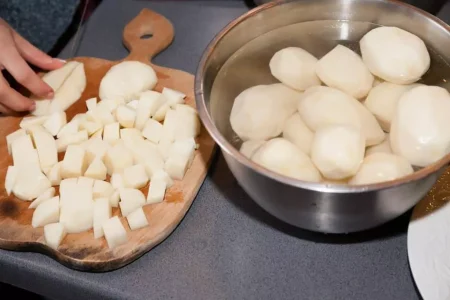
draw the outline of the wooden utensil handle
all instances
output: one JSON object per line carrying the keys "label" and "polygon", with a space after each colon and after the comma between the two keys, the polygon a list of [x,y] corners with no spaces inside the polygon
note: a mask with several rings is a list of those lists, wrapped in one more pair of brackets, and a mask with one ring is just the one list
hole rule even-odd
{"label": "wooden utensil handle", "polygon": [[129,56],[124,60],[131,60],[150,61],[157,54],[169,46],[174,38],[174,28],[170,21],[161,15],[148,9],[144,9],[124,28],[123,37],[123,41],[125,45],[130,52]]}

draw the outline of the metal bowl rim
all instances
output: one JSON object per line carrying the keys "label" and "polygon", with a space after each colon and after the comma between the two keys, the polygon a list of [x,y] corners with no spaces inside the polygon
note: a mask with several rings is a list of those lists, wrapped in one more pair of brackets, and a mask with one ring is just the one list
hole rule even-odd
{"label": "metal bowl rim", "polygon": [[[258,6],[230,22],[221,30],[207,46],[203,53],[195,75],[195,100],[198,111],[203,124],[209,133],[222,150],[235,159],[241,164],[253,170],[262,175],[284,184],[291,186],[308,190],[331,193],[357,193],[381,190],[392,188],[422,179],[438,171],[450,162],[450,153],[438,161],[407,176],[394,180],[379,183],[364,185],[357,185],[320,183],[298,180],[272,171],[255,163],[238,151],[219,131],[212,120],[207,108],[204,96],[203,83],[207,62],[216,49],[218,44],[234,27],[261,12],[277,6],[297,1],[298,0],[278,0]],[[435,16],[412,5],[395,0],[362,0],[368,2],[390,3],[406,8],[424,16],[427,19],[439,26],[450,32],[450,26]],[[349,0],[352,1],[362,1],[360,0]]]}

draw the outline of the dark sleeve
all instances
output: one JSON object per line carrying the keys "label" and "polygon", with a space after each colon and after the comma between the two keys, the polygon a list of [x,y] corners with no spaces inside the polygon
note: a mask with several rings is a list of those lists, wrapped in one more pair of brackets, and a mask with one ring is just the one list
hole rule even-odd
{"label": "dark sleeve", "polygon": [[413,5],[432,14],[436,15],[442,8],[445,4],[446,4],[447,0],[403,0],[403,2]]}
{"label": "dark sleeve", "polygon": [[37,47],[46,52],[50,51],[71,23],[80,2],[80,0],[0,0],[0,18],[2,18],[21,35]]}

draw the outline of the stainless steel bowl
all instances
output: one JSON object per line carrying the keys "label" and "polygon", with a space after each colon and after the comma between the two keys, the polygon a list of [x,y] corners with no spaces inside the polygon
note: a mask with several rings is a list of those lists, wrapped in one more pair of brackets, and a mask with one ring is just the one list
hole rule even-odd
{"label": "stainless steel bowl", "polygon": [[209,45],[204,53],[197,72],[195,85],[196,101],[200,116],[206,128],[220,147],[229,167],[243,189],[264,209],[281,220],[304,229],[329,233],[345,233],[359,231],[374,227],[393,219],[410,209],[428,192],[450,160],[450,155],[436,163],[399,180],[378,184],[359,186],[303,182],[274,173],[254,163],[239,153],[240,141],[231,129],[229,117],[234,98],[243,90],[254,85],[276,82],[269,72],[268,64],[271,57],[276,51],[288,46],[299,46],[320,58],[340,42],[359,52],[358,42],[365,33],[377,26],[397,26],[418,35],[425,41],[431,53],[432,63],[430,70],[423,78],[423,83],[444,86],[450,78],[450,68],[446,61],[450,61],[450,31],[447,25],[432,15],[400,2],[381,0],[303,0],[299,1],[277,1],[260,6],[235,20],[223,29]]}

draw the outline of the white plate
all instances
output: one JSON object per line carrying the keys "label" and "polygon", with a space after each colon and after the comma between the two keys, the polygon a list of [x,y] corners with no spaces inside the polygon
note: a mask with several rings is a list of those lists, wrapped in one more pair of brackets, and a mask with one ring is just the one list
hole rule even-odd
{"label": "white plate", "polygon": [[427,196],[418,203],[414,210],[409,224],[407,241],[409,262],[412,273],[418,289],[424,300],[446,300],[450,299],[450,193],[450,174],[448,170],[439,180]]}

